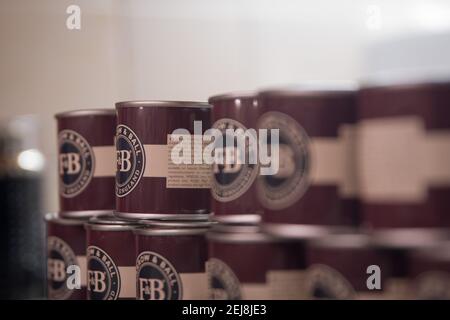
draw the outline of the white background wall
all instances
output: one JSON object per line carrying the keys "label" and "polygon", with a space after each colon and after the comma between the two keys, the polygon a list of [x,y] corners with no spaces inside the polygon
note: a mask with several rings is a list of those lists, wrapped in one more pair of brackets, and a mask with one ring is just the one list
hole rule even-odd
{"label": "white background wall", "polygon": [[[450,28],[450,1],[440,0],[327,0],[227,0],[128,0],[0,0],[0,120],[5,120],[15,115],[31,113],[38,114],[42,121],[41,146],[47,158],[46,209],[57,210],[56,171],[56,132],[53,113],[76,108],[113,107],[115,101],[134,99],[175,99],[206,100],[209,95],[226,91],[252,89],[273,85],[294,83],[309,80],[354,80],[364,75],[364,49],[369,45],[397,35],[440,31]],[[73,3],[82,9],[81,30],[71,31],[66,28],[66,8]]]}

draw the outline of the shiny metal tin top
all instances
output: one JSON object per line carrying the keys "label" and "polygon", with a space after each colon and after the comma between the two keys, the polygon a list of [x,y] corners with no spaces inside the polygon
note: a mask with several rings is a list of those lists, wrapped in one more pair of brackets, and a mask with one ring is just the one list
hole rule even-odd
{"label": "shiny metal tin top", "polygon": [[212,107],[206,102],[186,101],[147,101],[143,100],[141,101],[127,101],[119,102],[115,104],[117,109],[124,108],[137,107],[141,108],[148,107],[155,107],[186,108],[208,108]]}
{"label": "shiny metal tin top", "polygon": [[53,223],[61,225],[77,226],[81,226],[85,224],[86,223],[86,219],[64,218],[60,217],[57,213],[48,213],[44,216],[44,220],[49,223]]}
{"label": "shiny metal tin top", "polygon": [[134,233],[139,235],[156,236],[170,236],[193,235],[198,235],[205,234],[209,230],[211,226],[215,224],[214,222],[206,221],[174,221],[152,220],[139,220],[140,227],[134,229]]}
{"label": "shiny metal tin top", "polygon": [[57,119],[72,117],[94,116],[96,115],[110,115],[112,116],[116,114],[116,113],[115,109],[105,109],[98,108],[94,109],[84,109],[74,110],[58,113],[55,116],[56,120]]}
{"label": "shiny metal tin top", "polygon": [[311,247],[322,248],[327,248],[350,249],[362,249],[371,247],[372,244],[370,236],[368,234],[360,233],[351,233],[347,234],[331,234],[324,237],[315,239],[310,241],[309,244]]}
{"label": "shiny metal tin top", "polygon": [[306,96],[304,97],[315,96],[319,97],[322,96],[335,96],[350,95],[355,94],[358,89],[358,85],[354,82],[348,81],[343,81],[341,82],[314,82],[308,83],[308,82],[296,85],[286,86],[282,87],[270,88],[263,89],[259,92],[259,96],[286,96],[299,97]]}
{"label": "shiny metal tin top", "polygon": [[109,215],[105,215],[93,217],[86,223],[86,227],[92,230],[107,231],[123,231],[132,230],[139,225],[137,222],[120,219],[116,217],[112,214],[107,214]]}
{"label": "shiny metal tin top", "polygon": [[214,226],[211,230],[207,235],[208,240],[213,241],[219,242],[234,243],[265,243],[280,242],[284,242],[288,241],[288,240],[267,234],[262,232],[260,226],[256,225],[248,224],[219,224]]}
{"label": "shiny metal tin top", "polygon": [[249,91],[245,91],[241,92],[230,92],[222,94],[214,95],[208,98],[208,102],[211,104],[217,101],[224,100],[246,99],[257,98],[257,92]]}

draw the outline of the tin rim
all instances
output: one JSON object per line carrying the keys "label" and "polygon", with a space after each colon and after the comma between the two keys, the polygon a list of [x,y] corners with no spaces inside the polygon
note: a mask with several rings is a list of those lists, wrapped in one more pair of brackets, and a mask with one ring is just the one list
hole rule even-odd
{"label": "tin rim", "polygon": [[290,85],[272,88],[263,89],[259,91],[258,96],[262,97],[275,95],[275,96],[298,97],[311,97],[331,96],[329,97],[338,96],[343,96],[352,95],[356,94],[359,88],[356,82],[350,81],[338,81],[336,82],[322,82],[300,83],[296,85]]}
{"label": "tin rim", "polygon": [[137,227],[138,223],[134,221],[124,220],[119,219],[112,214],[98,216],[90,218],[89,221],[85,223],[85,228],[87,229],[103,231],[124,231],[131,230]]}
{"label": "tin rim", "polygon": [[104,109],[100,108],[96,108],[94,109],[81,109],[73,110],[62,112],[55,114],[55,118],[58,119],[72,117],[90,116],[95,115],[115,115],[116,113],[115,109],[111,109],[107,108]]}
{"label": "tin rim", "polygon": [[77,219],[87,219],[93,217],[100,216],[104,215],[104,216],[113,214],[113,210],[87,210],[85,211],[63,211],[59,212],[59,216],[62,218]]}
{"label": "tin rim", "polygon": [[150,236],[174,236],[195,235],[205,235],[209,228],[155,228],[143,227],[133,228],[133,233],[137,235]]}
{"label": "tin rim", "polygon": [[288,240],[271,235],[261,232],[260,226],[250,226],[222,225],[218,225],[217,228],[213,227],[211,231],[207,235],[207,239],[211,241],[217,242],[228,243],[272,243],[285,242]]}
{"label": "tin rim", "polygon": [[212,220],[220,223],[231,224],[257,224],[261,222],[261,216],[257,214],[245,214],[239,215],[235,214],[237,215],[214,215],[212,216]]}
{"label": "tin rim", "polygon": [[137,100],[135,101],[127,101],[117,102],[115,105],[117,109],[123,108],[134,107],[164,107],[195,108],[212,108],[207,102],[191,101],[183,101],[149,100]]}
{"label": "tin rim", "polygon": [[83,219],[65,218],[61,217],[56,213],[49,213],[45,214],[44,219],[47,223],[55,223],[61,225],[79,226],[83,226],[86,222],[86,221],[87,220]]}
{"label": "tin rim", "polygon": [[114,211],[114,216],[127,220],[141,220],[154,219],[164,221],[181,221],[185,220],[204,221],[209,221],[211,214],[202,213],[196,214],[165,214],[143,213],[126,213]]}
{"label": "tin rim", "polygon": [[332,248],[353,249],[366,248],[371,247],[372,243],[369,235],[365,233],[360,233],[354,232],[356,233],[336,234],[330,234],[324,237],[315,239],[310,241],[310,246],[318,248]]}
{"label": "tin rim", "polygon": [[448,230],[444,229],[416,228],[395,228],[391,229],[381,229],[372,231],[372,240],[375,245],[385,248],[400,249],[431,248],[438,242],[444,241],[448,239]]}
{"label": "tin rim", "polygon": [[138,220],[138,224],[142,226],[158,228],[163,229],[178,229],[178,228],[182,229],[186,228],[188,229],[205,228],[209,228],[215,225],[217,223],[213,221],[193,221],[183,220],[175,221],[153,220]]}
{"label": "tin rim", "polygon": [[212,104],[214,102],[221,100],[243,99],[249,99],[253,98],[256,99],[258,95],[259,94],[255,91],[238,91],[234,92],[229,92],[221,94],[217,94],[209,97],[208,99],[208,103]]}
{"label": "tin rim", "polygon": [[351,233],[355,229],[350,227],[344,226],[332,226],[310,225],[286,224],[266,223],[262,225],[262,230],[267,233],[278,237],[305,240],[310,239],[314,239],[326,236],[330,234],[342,234]]}

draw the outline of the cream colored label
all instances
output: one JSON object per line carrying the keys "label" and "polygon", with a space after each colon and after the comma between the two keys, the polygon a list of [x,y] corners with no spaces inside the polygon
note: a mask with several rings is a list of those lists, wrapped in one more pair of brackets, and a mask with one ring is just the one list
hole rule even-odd
{"label": "cream colored label", "polygon": [[355,160],[356,162],[355,145],[356,141],[355,138],[356,130],[354,126],[350,125],[344,125],[340,127],[337,138],[321,137],[315,137],[310,139],[311,165],[311,184],[316,185],[322,185],[337,184],[341,195],[345,197],[351,197],[356,195],[357,188],[356,185]]}
{"label": "cream colored label", "polygon": [[184,300],[204,300],[209,299],[208,280],[206,273],[182,273],[179,274],[182,284],[183,295],[182,298]]}
{"label": "cream colored label", "polygon": [[[179,135],[168,135],[167,145],[144,145],[145,157],[145,164],[144,177],[155,177],[166,178],[166,188],[187,188],[191,189],[210,188],[211,182],[211,175],[212,165],[203,163],[202,154],[202,150],[209,142],[206,141],[202,142],[202,136],[186,135],[181,135],[182,139],[178,139]],[[190,140],[189,148],[190,154],[186,155],[186,159],[189,159],[188,163],[177,163],[177,159],[182,158],[184,153],[178,151],[180,148],[179,142],[185,138]],[[200,152],[194,152],[194,142],[200,142],[201,148]],[[177,149],[173,150],[178,145]]]}
{"label": "cream colored label", "polygon": [[94,155],[95,160],[94,177],[114,177],[116,170],[116,165],[115,146],[96,146],[92,148]]}
{"label": "cream colored label", "polygon": [[428,188],[432,186],[450,186],[450,130],[442,130],[426,131],[422,119],[418,117],[411,116],[386,119],[372,119],[362,121],[359,128],[359,138],[357,159],[360,167],[360,191],[362,199],[371,202],[401,202],[420,203],[426,201]]}
{"label": "cream colored label", "polygon": [[266,277],[270,293],[270,299],[279,300],[295,300],[306,299],[308,296],[305,285],[306,275],[307,277],[306,271],[300,270],[273,270],[268,272]]}
{"label": "cream colored label", "polygon": [[357,293],[356,299],[361,300],[396,300],[413,299],[413,291],[411,287],[411,283],[409,279],[396,278],[392,278],[386,280],[383,286],[383,290],[376,290],[361,292]]}
{"label": "cream colored label", "polygon": [[81,284],[81,286],[86,287],[87,285],[87,260],[86,256],[76,256],[77,261],[80,269],[80,274],[81,280],[80,278]]}
{"label": "cream colored label", "polygon": [[119,266],[118,269],[119,269],[120,279],[120,287],[119,298],[135,298],[136,296],[136,267],[134,266],[129,266],[125,267],[123,266]]}
{"label": "cream colored label", "polygon": [[[167,159],[168,165],[166,184],[166,188],[188,188],[193,189],[210,188],[211,182],[212,165],[203,162],[203,155],[202,151],[205,146],[210,143],[207,141],[202,141],[202,136],[187,135],[183,135],[181,139],[188,139],[191,141],[189,151],[190,149],[190,154],[186,155],[179,151],[179,149],[173,149],[180,143],[178,137],[180,136],[172,135],[168,135],[168,155]],[[186,156],[187,163],[176,163],[179,158]],[[202,149],[197,151],[195,149],[195,144],[202,146]]]}
{"label": "cream colored label", "polygon": [[242,283],[241,286],[241,291],[242,299],[245,300],[266,300],[270,299],[270,289],[268,285],[264,283],[263,284],[257,283]]}

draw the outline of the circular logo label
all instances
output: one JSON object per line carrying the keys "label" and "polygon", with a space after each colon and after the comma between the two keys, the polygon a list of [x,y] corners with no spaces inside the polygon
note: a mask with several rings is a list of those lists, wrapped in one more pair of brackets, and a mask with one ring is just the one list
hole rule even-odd
{"label": "circular logo label", "polygon": [[316,264],[310,267],[306,278],[306,291],[309,296],[318,299],[353,299],[355,296],[355,292],[352,286],[339,272],[332,268],[325,265]]}
{"label": "circular logo label", "polygon": [[137,297],[141,300],[182,300],[182,284],[179,276],[177,272],[170,262],[162,256],[153,252],[146,251],[141,253],[136,260],[137,276]]}
{"label": "circular logo label", "polygon": [[416,299],[427,300],[446,300],[450,299],[450,274],[442,271],[430,271],[422,274],[418,276],[414,283],[415,291],[417,295]]}
{"label": "circular logo label", "polygon": [[273,136],[274,132],[270,129],[278,129],[279,136],[278,140],[279,154],[279,158],[272,161],[278,161],[278,172],[273,175],[261,175],[258,180],[257,185],[257,189],[258,197],[262,205],[268,209],[277,210],[283,209],[290,206],[299,200],[307,190],[308,184],[310,152],[309,151],[309,139],[306,133],[296,120],[286,114],[278,112],[268,112],[261,116],[258,122],[258,129],[268,129],[267,148],[271,151],[271,144],[276,143]]}
{"label": "circular logo label", "polygon": [[250,134],[254,143],[258,143],[257,136],[245,128],[242,124],[235,120],[225,118],[217,121],[213,124],[213,128],[220,130],[222,133],[222,139],[217,139],[215,143],[215,162],[213,168],[213,175],[211,192],[213,197],[218,201],[223,202],[227,202],[237,199],[249,189],[258,174],[257,152],[257,147],[253,149],[254,144],[250,143]]}
{"label": "circular logo label", "polygon": [[68,288],[66,283],[67,275],[66,271],[68,266],[73,265],[78,265],[77,259],[75,254],[71,248],[66,242],[59,238],[54,236],[49,236],[47,240],[47,268],[48,290],[48,295],[50,299],[63,300],[68,299],[74,291]]}
{"label": "circular logo label", "polygon": [[88,285],[87,285],[89,300],[115,300],[119,297],[120,287],[120,276],[119,271],[114,262],[106,252],[95,246],[89,246],[87,249],[87,267]]}
{"label": "circular logo label", "polygon": [[210,258],[206,265],[206,269],[208,276],[209,281],[210,295],[211,299],[216,300],[240,300],[241,298],[240,282],[230,267],[220,260],[215,258]]}
{"label": "circular logo label", "polygon": [[95,164],[95,160],[93,152],[89,144],[85,138],[78,133],[72,130],[62,130],[59,134],[58,138],[59,144],[59,164],[60,186],[60,192],[61,196],[68,198],[76,196],[84,190],[91,180],[94,172]]}
{"label": "circular logo label", "polygon": [[135,133],[128,127],[122,124],[118,124],[116,131],[116,146],[117,160],[116,183],[116,195],[119,197],[123,197],[130,193],[138,184],[144,172],[145,166],[145,154],[143,146]]}

